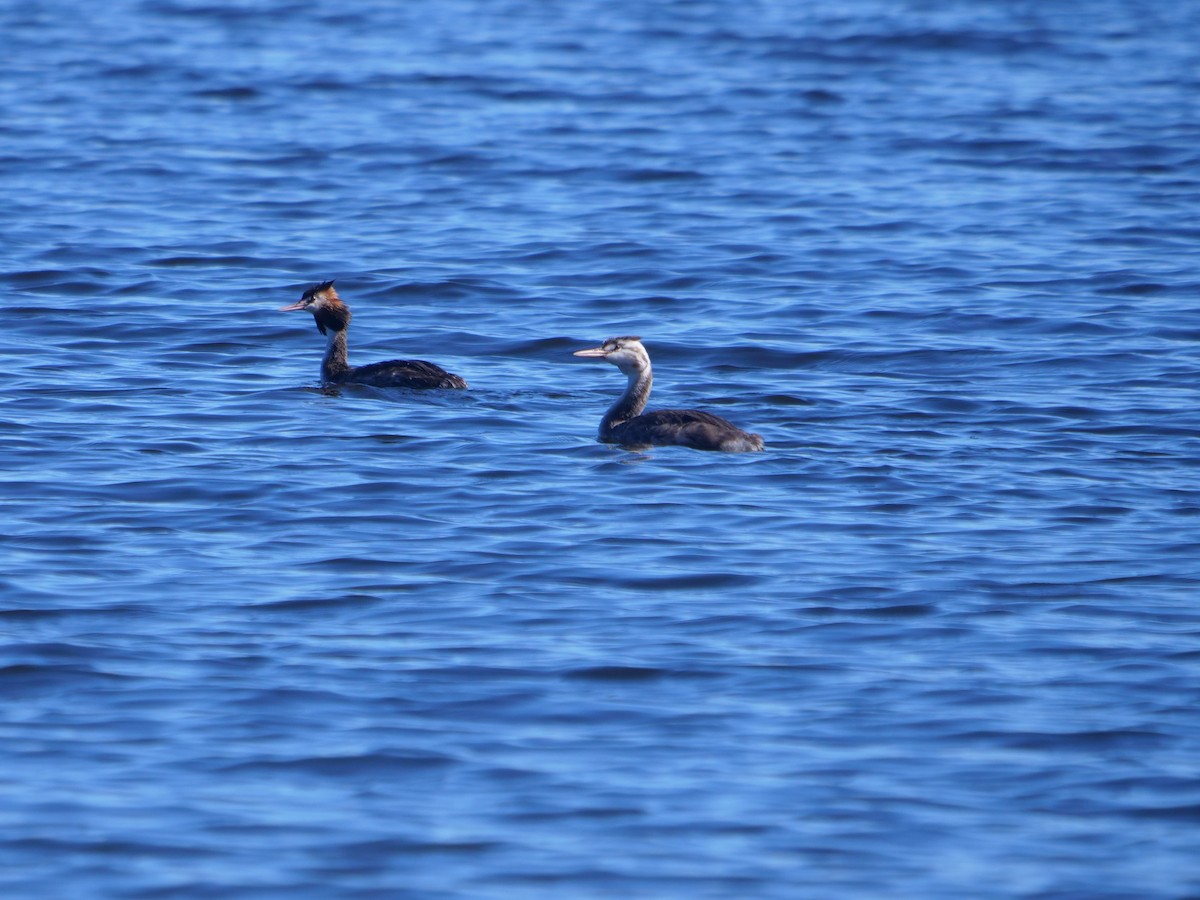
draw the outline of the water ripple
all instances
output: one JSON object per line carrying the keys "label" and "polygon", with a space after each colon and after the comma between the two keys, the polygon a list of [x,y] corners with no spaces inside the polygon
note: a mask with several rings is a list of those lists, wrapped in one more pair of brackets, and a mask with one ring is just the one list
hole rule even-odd
{"label": "water ripple", "polygon": [[[943,7],[692,3],[477,4],[116,3],[98,19],[66,0],[0,12],[15,53],[2,65],[4,164],[13,181],[0,276],[8,288],[7,390],[0,404],[5,556],[0,660],[4,894],[502,897],[1097,896],[1163,900],[1200,893],[1187,822],[1198,805],[1186,768],[1200,740],[1194,718],[1197,469],[1194,227],[1196,12],[1186,3]],[[642,334],[656,364],[652,407],[707,407],[765,435],[767,452],[726,457],[667,446],[634,453],[596,442],[597,423],[623,387],[619,372],[572,359],[572,351],[625,332]],[[318,385],[324,337],[276,308],[331,277],[355,309],[351,359],[428,358],[466,375],[471,391],[435,393]]]}

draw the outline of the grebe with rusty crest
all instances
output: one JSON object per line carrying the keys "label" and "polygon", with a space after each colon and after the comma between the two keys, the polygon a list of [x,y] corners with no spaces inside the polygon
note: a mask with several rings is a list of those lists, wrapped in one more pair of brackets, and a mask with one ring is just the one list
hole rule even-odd
{"label": "grebe with rusty crest", "polygon": [[341,300],[331,280],[307,289],[296,303],[279,307],[280,311],[306,310],[313,314],[318,330],[327,337],[327,348],[321,364],[322,380],[328,384],[359,384],[386,387],[463,389],[467,387],[466,380],[424,360],[392,360],[360,366],[350,366],[347,359],[347,333],[351,318],[350,308]]}

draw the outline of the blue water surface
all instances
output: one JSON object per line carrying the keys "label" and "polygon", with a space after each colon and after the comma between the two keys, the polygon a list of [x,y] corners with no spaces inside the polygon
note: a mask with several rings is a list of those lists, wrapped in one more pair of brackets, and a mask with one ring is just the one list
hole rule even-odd
{"label": "blue water surface", "polygon": [[[1197,201],[1200,177],[1200,6],[1183,0],[740,0],[113,0],[0,6],[0,165],[5,388],[0,396],[0,762],[0,889],[5,897],[422,898],[1180,898],[1200,896],[1200,609]],[[766,453],[723,455],[670,447],[633,452],[595,442],[600,416],[624,384],[615,369],[570,354],[615,334],[641,334],[657,366],[652,406],[708,408],[765,437]],[[350,361],[424,357],[466,377],[469,392],[320,387],[322,341],[309,316],[275,310],[330,277],[355,312]]]}

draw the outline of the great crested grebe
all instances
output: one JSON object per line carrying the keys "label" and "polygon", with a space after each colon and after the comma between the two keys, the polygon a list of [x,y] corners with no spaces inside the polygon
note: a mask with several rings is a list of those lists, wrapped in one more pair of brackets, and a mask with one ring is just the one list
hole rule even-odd
{"label": "great crested grebe", "polygon": [[343,384],[350,383],[386,387],[463,389],[467,387],[466,380],[424,360],[393,360],[354,367],[347,363],[347,332],[351,318],[350,308],[339,298],[331,280],[307,289],[296,303],[279,307],[280,311],[306,310],[312,313],[319,331],[327,337],[327,348],[321,364],[322,381],[331,384]]}
{"label": "great crested grebe", "polygon": [[697,410],[660,410],[642,414],[651,391],[652,377],[650,358],[639,337],[626,336],[607,339],[600,347],[576,351],[573,356],[602,359],[617,366],[628,379],[628,385],[624,393],[610,408],[602,419],[599,432],[599,441],[634,447],[653,445],[679,445],[702,450],[734,452],[761,451],[764,445],[761,435],[744,432],[720,416]]}

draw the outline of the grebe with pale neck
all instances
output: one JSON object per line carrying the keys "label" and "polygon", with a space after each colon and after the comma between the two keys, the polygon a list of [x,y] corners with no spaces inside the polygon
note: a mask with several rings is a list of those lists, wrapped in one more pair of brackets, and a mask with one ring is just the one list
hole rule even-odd
{"label": "grebe with pale neck", "polygon": [[329,384],[361,384],[384,387],[463,389],[467,387],[466,380],[424,360],[391,360],[357,367],[349,365],[347,358],[347,333],[351,318],[350,308],[341,300],[331,280],[307,289],[296,303],[279,307],[280,311],[306,310],[313,314],[318,330],[327,337],[327,347],[321,366],[322,380]]}
{"label": "grebe with pale neck", "polygon": [[643,413],[650,393],[653,378],[649,355],[638,336],[626,336],[607,339],[600,347],[576,351],[573,356],[604,360],[617,366],[628,379],[627,389],[602,418],[599,433],[599,441],[633,447],[660,445],[678,445],[703,450],[733,452],[762,451],[764,444],[761,436],[743,431],[720,416],[699,410],[662,410]]}

